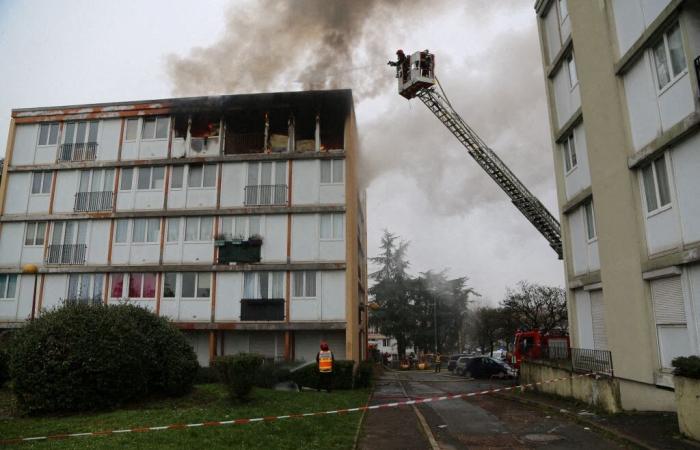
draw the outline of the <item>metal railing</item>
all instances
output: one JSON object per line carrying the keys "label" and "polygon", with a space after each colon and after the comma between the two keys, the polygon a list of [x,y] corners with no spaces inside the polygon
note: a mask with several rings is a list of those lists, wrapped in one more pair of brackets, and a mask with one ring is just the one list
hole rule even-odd
{"label": "metal railing", "polygon": [[65,264],[76,265],[85,264],[86,250],[87,244],[53,244],[48,246],[48,251],[45,260],[45,264]]}
{"label": "metal railing", "polygon": [[101,191],[97,192],[79,192],[75,194],[74,211],[107,211],[112,209],[114,195],[113,191]]}
{"label": "metal railing", "polygon": [[241,312],[240,321],[280,321],[284,320],[285,310],[284,299],[241,299]]}
{"label": "metal railing", "polygon": [[571,348],[571,355],[572,367],[574,371],[596,373],[614,376],[611,352],[607,350],[600,350],[576,348]]}
{"label": "metal railing", "polygon": [[278,184],[276,185],[250,185],[245,187],[244,205],[249,206],[276,205],[285,205],[287,202],[287,184]]}
{"label": "metal railing", "polygon": [[58,157],[58,161],[90,161],[96,159],[97,142],[89,142],[85,143],[65,143],[60,146]]}

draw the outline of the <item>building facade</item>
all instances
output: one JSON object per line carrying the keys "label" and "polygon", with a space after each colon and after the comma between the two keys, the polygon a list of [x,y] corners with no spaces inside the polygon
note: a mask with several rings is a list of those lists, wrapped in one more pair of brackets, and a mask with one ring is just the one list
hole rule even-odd
{"label": "building facade", "polygon": [[[132,303],[172,319],[187,335],[203,366],[216,356],[244,352],[256,352],[273,359],[313,360],[321,340],[327,341],[338,359],[364,359],[367,347],[365,199],[357,180],[357,138],[351,90],[337,90],[175,99],[13,110],[0,193],[0,328],[12,328],[65,302]],[[26,263],[38,265],[39,275],[21,274]]]}
{"label": "building facade", "polygon": [[597,1],[537,0],[536,7],[549,108],[564,246],[570,328],[574,347],[611,350],[615,374],[619,378],[622,404],[625,409],[674,410],[671,362],[674,357],[700,353],[700,165],[700,108],[698,74],[700,47],[700,2],[685,0],[603,0]]}

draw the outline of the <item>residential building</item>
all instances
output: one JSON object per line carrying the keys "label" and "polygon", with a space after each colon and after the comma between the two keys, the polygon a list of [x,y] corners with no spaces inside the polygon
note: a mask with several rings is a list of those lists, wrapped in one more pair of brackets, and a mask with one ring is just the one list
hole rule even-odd
{"label": "residential building", "polygon": [[537,13],[551,128],[564,249],[570,328],[573,346],[611,351],[615,375],[619,379],[622,408],[645,410],[674,410],[671,362],[674,357],[700,353],[700,139],[700,107],[698,77],[700,46],[700,2],[685,0],[605,0],[597,1],[539,0],[534,4]]}
{"label": "residential building", "polygon": [[[357,135],[351,90],[329,90],[126,102],[13,110],[0,194],[0,328],[12,328],[66,302],[132,303],[169,318],[186,333],[203,366],[216,356],[254,351],[272,359],[313,360],[321,341],[326,339],[338,359],[363,360],[367,349],[366,285],[366,217],[364,192],[357,185]],[[40,267],[35,289],[35,276],[20,273],[28,262]]]}

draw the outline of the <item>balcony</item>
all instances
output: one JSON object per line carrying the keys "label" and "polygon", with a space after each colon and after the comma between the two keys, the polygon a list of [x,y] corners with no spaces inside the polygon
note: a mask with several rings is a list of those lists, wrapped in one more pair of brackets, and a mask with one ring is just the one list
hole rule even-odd
{"label": "balcony", "polygon": [[86,250],[86,244],[53,244],[48,246],[48,251],[45,260],[45,264],[56,264],[79,265],[85,264]]}
{"label": "balcony", "polygon": [[75,194],[74,211],[77,212],[109,211],[113,208],[113,197],[114,199],[113,191],[101,191],[97,192],[79,192]]}
{"label": "balcony", "polygon": [[83,304],[93,306],[97,305],[102,304],[103,301],[101,297],[97,296],[98,297],[77,297],[59,298],[61,304],[68,305]]}
{"label": "balcony", "polygon": [[284,299],[241,299],[241,310],[240,321],[283,321],[285,310]]}
{"label": "balcony", "polygon": [[278,184],[276,185],[250,185],[245,187],[244,198],[244,202],[245,206],[287,205],[287,184]]}
{"label": "balcony", "polygon": [[58,157],[58,161],[92,161],[96,159],[97,142],[89,142],[85,143],[65,143],[60,146]]}
{"label": "balcony", "polygon": [[235,133],[227,134],[224,152],[226,154],[242,154],[263,153],[265,150],[265,135],[261,132],[256,133]]}
{"label": "balcony", "polygon": [[258,239],[250,239],[245,241],[240,240],[224,241],[217,240],[217,245],[219,249],[217,264],[243,263],[251,263],[260,262],[261,258],[261,250],[262,240]]}

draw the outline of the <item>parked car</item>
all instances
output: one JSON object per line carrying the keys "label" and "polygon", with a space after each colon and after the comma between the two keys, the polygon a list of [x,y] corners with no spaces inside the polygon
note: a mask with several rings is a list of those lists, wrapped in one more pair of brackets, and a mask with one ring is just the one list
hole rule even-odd
{"label": "parked car", "polygon": [[460,375],[476,378],[516,378],[516,371],[502,361],[486,356],[480,356],[471,358],[465,359],[459,372]]}
{"label": "parked car", "polygon": [[472,360],[477,357],[471,356],[462,356],[458,358],[455,367],[454,372],[458,375],[464,376],[466,374],[469,365]]}
{"label": "parked car", "polygon": [[458,354],[450,355],[449,358],[447,366],[448,371],[452,372],[455,371],[457,364],[458,359],[461,357],[468,356],[466,353],[460,353],[462,354]]}

